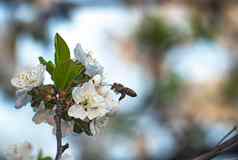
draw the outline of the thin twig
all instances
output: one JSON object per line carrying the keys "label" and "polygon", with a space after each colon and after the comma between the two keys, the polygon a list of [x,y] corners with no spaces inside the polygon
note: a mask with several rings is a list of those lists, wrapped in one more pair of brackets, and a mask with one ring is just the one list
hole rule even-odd
{"label": "thin twig", "polygon": [[212,149],[212,150],[197,157],[191,160],[210,160],[215,157],[237,146],[238,146],[238,134],[236,134],[236,135],[229,139],[223,143],[219,145],[218,145]]}
{"label": "thin twig", "polygon": [[56,111],[56,114],[54,118],[55,118],[56,128],[56,133],[57,147],[57,151],[56,155],[55,160],[60,160],[61,158],[62,152],[61,154],[62,150],[61,152],[62,141],[62,137],[61,126],[61,119],[59,115],[58,115]]}
{"label": "thin twig", "polygon": [[223,143],[224,140],[228,137],[235,131],[237,130],[237,126],[235,126],[224,136],[223,137],[217,144],[216,146],[217,146]]}
{"label": "thin twig", "polygon": [[62,134],[61,121],[62,113],[61,109],[62,111],[61,105],[58,105],[55,112],[56,112],[54,119],[55,119],[56,127],[56,133],[57,147],[57,151],[56,155],[55,160],[61,160],[62,154],[63,154],[65,150],[69,148],[69,144],[68,143],[64,145],[62,145]]}

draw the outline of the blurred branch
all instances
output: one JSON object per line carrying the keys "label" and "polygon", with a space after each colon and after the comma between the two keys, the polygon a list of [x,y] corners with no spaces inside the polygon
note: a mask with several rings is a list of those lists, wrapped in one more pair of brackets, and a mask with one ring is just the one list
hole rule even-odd
{"label": "blurred branch", "polygon": [[210,151],[199,156],[191,160],[209,160],[233,148],[238,146],[238,134],[236,134],[236,135],[229,139],[223,143],[216,146]]}
{"label": "blurred branch", "polygon": [[228,132],[217,144],[217,146],[221,144],[223,144],[221,143],[225,141],[224,140],[230,136],[233,132],[237,130],[237,126],[234,126],[231,131]]}

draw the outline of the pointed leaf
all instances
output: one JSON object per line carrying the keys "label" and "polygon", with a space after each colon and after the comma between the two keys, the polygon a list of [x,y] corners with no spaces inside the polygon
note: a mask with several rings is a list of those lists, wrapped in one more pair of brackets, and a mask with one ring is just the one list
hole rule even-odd
{"label": "pointed leaf", "polygon": [[43,57],[39,57],[39,60],[41,64],[46,66],[46,69],[51,76],[53,80],[53,74],[55,67],[53,63],[51,62],[53,61],[46,61]]}
{"label": "pointed leaf", "polygon": [[57,66],[64,63],[64,62],[69,60],[70,58],[70,51],[66,43],[62,37],[57,33],[55,36],[55,62],[56,66]]}
{"label": "pointed leaf", "polygon": [[[79,76],[84,70],[84,66],[82,64],[78,64],[76,63],[72,60],[68,60],[68,61],[59,66],[56,66],[56,68],[54,74],[54,80],[57,88],[61,90],[63,90],[67,88],[75,78]],[[64,67],[61,67],[62,66]]]}

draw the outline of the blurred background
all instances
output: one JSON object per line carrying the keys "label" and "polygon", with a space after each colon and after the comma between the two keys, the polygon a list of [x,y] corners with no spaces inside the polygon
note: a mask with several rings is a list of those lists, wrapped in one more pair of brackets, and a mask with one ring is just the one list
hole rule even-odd
{"label": "blurred background", "polygon": [[[20,110],[14,109],[14,89],[10,84],[10,79],[18,69],[37,64],[39,55],[49,59],[54,59],[54,48],[53,39],[56,32],[60,33],[68,44],[72,52],[76,44],[80,42],[86,51],[93,51],[97,59],[105,68],[106,77],[109,82],[119,82],[134,89],[138,94],[138,98],[128,98],[122,102],[120,112],[110,123],[106,130],[96,137],[72,135],[64,139],[69,142],[71,147],[70,151],[75,160],[182,160],[194,157],[214,146],[238,122],[238,18],[238,0],[99,0],[0,0],[0,149],[0,153],[4,153],[8,145],[30,141],[37,152],[40,148],[48,155],[54,155],[56,147],[55,137],[51,133],[52,128],[45,124],[36,125],[31,121],[33,113],[29,105]],[[224,156],[237,156],[238,148],[227,152]],[[46,82],[50,83],[50,78],[47,74]]]}

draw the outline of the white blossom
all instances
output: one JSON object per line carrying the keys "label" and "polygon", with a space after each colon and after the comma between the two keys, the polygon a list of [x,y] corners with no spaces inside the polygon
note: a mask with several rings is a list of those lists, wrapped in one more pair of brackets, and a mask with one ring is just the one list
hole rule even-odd
{"label": "white blossom", "polygon": [[85,83],[84,82],[83,86],[79,86],[74,88],[72,92],[72,96],[76,104],[72,105],[69,109],[68,111],[68,115],[75,118],[79,118],[82,120],[86,119],[87,117],[90,121],[91,120],[97,117],[101,117],[110,111],[106,108],[106,102],[104,97],[97,93],[95,86],[92,81],[90,81]]}
{"label": "white blossom", "polygon": [[11,84],[18,89],[16,92],[16,102],[15,106],[16,108],[20,108],[30,102],[32,97],[27,93],[34,87],[36,87],[42,84],[44,79],[44,76],[45,66],[44,66],[40,64],[41,65],[39,65],[35,67],[29,68],[26,70],[17,74],[16,75],[16,76],[11,79]]}
{"label": "white blossom", "polygon": [[33,149],[31,144],[26,142],[22,144],[12,145],[9,147],[5,154],[7,160],[33,160],[32,151]]}
{"label": "white blossom", "polygon": [[76,59],[84,65],[85,65],[86,71],[85,73],[90,76],[92,77],[98,74],[102,74],[103,72],[103,67],[98,63],[96,59],[92,57],[92,54],[88,53],[85,52],[82,48],[80,44],[77,44],[74,50],[74,54]]}
{"label": "white blossom", "polygon": [[40,64],[34,67],[29,68],[26,70],[17,74],[16,75],[16,76],[11,79],[11,84],[15,87],[19,89],[33,89],[31,88],[39,86],[43,83],[44,77],[45,66]]}
{"label": "white blossom", "polygon": [[102,116],[104,117],[99,117],[90,122],[90,125],[89,125],[91,133],[93,134],[91,135],[96,135],[100,133],[101,130],[105,128],[108,123],[108,122],[110,118],[109,116]]}
{"label": "white blossom", "polygon": [[108,89],[108,84],[103,80],[105,79],[103,75],[97,75],[92,78],[92,81],[95,86],[96,90],[99,95],[103,96],[107,107],[111,112],[115,112],[118,108],[119,104],[119,101],[117,100],[115,100],[114,96],[113,98],[114,92],[110,89]]}
{"label": "white blossom", "polygon": [[92,81],[95,86],[97,93],[104,97],[105,105],[106,103],[107,109],[110,111],[104,116],[95,118],[95,119],[91,121],[89,126],[91,131],[92,135],[96,135],[100,133],[100,131],[104,129],[108,123],[108,122],[112,116],[114,116],[117,111],[118,111],[119,101],[114,99],[113,94],[114,93],[112,90],[108,89],[109,84],[108,84],[104,81],[105,77],[102,75],[97,75],[92,78]]}

